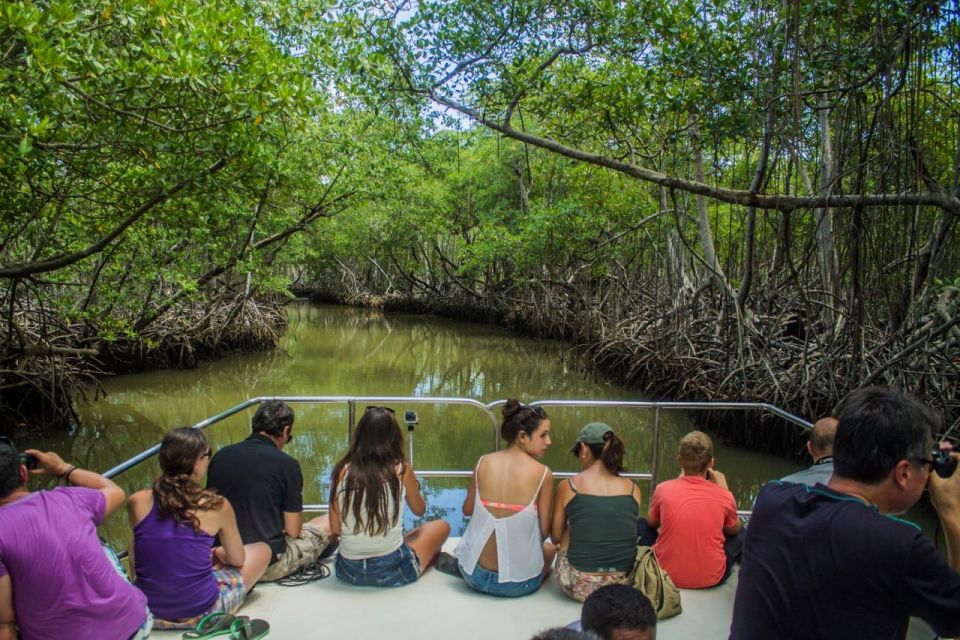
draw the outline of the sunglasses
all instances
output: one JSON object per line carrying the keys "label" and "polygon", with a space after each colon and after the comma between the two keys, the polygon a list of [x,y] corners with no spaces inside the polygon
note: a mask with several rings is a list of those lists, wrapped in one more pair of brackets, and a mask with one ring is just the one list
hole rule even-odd
{"label": "sunglasses", "polygon": [[534,413],[537,417],[544,418],[547,416],[546,412],[543,407],[539,406],[535,406],[524,404],[520,405],[526,409],[528,409]]}

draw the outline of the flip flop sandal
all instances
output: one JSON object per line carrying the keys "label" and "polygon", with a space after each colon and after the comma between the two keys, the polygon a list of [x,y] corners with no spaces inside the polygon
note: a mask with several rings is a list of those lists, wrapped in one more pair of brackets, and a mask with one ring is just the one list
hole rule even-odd
{"label": "flip flop sandal", "polygon": [[186,632],[182,635],[183,640],[203,640],[220,636],[224,636],[231,633],[232,625],[235,621],[235,615],[224,612],[213,612],[203,617],[198,623],[195,631],[190,631]]}
{"label": "flip flop sandal", "polygon": [[230,640],[258,640],[265,637],[269,634],[269,623],[261,619],[251,619],[244,617],[238,617],[234,621],[230,629]]}

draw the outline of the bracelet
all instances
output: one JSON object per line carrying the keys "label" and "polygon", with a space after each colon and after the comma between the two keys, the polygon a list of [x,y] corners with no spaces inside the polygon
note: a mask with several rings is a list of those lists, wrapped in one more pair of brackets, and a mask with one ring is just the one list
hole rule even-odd
{"label": "bracelet", "polygon": [[70,465],[66,471],[58,477],[62,479],[66,482],[65,483],[69,484],[69,477],[76,469],[75,465]]}

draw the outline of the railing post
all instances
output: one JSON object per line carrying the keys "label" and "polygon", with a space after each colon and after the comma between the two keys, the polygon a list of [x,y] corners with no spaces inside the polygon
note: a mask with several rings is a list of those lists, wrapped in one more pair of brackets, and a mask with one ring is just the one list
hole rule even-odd
{"label": "railing post", "polygon": [[409,456],[409,463],[411,467],[414,467],[414,429],[411,424],[408,428],[408,434]]}
{"label": "railing post", "polygon": [[352,432],[356,422],[355,417],[356,411],[356,407],[355,400],[351,399],[348,402],[348,447],[350,441],[352,438]]}
{"label": "railing post", "polygon": [[651,474],[652,478],[650,486],[650,495],[648,498],[648,506],[651,499],[652,495],[657,483],[657,477],[659,454],[660,426],[660,406],[657,402],[654,406],[652,449]]}

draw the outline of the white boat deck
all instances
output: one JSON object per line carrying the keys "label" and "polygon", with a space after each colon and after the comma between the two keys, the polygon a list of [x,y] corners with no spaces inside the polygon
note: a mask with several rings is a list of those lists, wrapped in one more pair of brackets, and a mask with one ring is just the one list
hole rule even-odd
{"label": "white boat deck", "polygon": [[[430,568],[416,583],[398,588],[354,587],[331,577],[299,587],[286,587],[267,583],[258,585],[237,614],[268,620],[271,626],[270,638],[284,639],[333,638],[420,640],[426,638],[528,640],[539,631],[549,627],[564,626],[579,619],[581,604],[563,595],[552,573],[536,593],[520,598],[497,598],[474,591],[463,581]],[[665,640],[696,637],[700,640],[726,640],[736,585],[736,573],[726,585],[706,590],[686,590],[682,592],[683,614],[658,623],[657,640]],[[180,638],[183,632],[154,631],[150,638],[166,639]],[[459,539],[453,538],[446,542],[444,549],[451,552]],[[324,562],[332,569],[333,559]]]}
{"label": "white boat deck", "polygon": [[[435,638],[465,640],[528,640],[543,629],[565,625],[579,619],[581,605],[561,592],[554,576],[550,576],[538,592],[522,598],[497,598],[474,591],[461,580],[430,568],[416,584],[394,589],[352,586],[339,581],[334,576],[298,587],[285,587],[272,584],[259,584],[237,614],[270,621],[270,639],[351,638],[359,639],[421,640]],[[736,570],[726,584],[711,589],[682,591],[683,614],[657,624],[657,640],[727,640],[737,580]],[[930,640],[936,636],[924,623],[915,620],[908,635],[909,640]],[[150,638],[167,639],[180,638],[183,632],[154,631]],[[444,549],[451,552],[458,539],[447,540]],[[324,563],[333,570],[331,559]]]}

